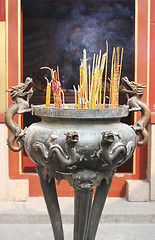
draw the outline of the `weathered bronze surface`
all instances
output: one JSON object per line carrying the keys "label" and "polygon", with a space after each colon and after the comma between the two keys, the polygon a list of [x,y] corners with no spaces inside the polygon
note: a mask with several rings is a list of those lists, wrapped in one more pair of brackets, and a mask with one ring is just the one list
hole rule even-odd
{"label": "weathered bronze surface", "polygon": [[117,108],[107,108],[109,107],[102,109],[104,108],[98,109],[75,109],[73,104],[66,104],[64,109],[56,108],[54,108],[54,104],[53,106],[52,103],[50,108],[46,108],[45,105],[38,105],[34,106],[34,105],[31,106],[32,110],[32,114],[42,117],[47,117],[56,118],[61,119],[59,118],[78,119],[101,119],[115,118],[120,118],[128,116],[129,112],[129,108],[127,105],[121,106],[120,106]]}
{"label": "weathered bronze surface", "polygon": [[[27,88],[30,83],[32,83],[32,78],[27,77],[25,81],[25,83],[21,83],[21,84],[14,87],[12,87],[6,91],[12,93],[10,94],[13,101],[13,105],[12,105],[7,109],[5,113],[4,118],[5,123],[9,129],[10,129],[11,133],[8,139],[8,145],[10,149],[16,152],[21,150],[23,146],[23,141],[22,137],[25,135],[26,129],[22,130],[21,129],[19,125],[18,125],[14,122],[14,118],[15,114],[20,114],[26,112],[30,112],[31,110],[31,108],[29,108],[29,101],[33,94],[33,90],[32,88],[28,91],[26,91]],[[27,100],[22,99],[25,95],[27,98]],[[17,142],[17,146],[14,145],[15,140]]]}
{"label": "weathered bronze surface", "polygon": [[[59,110],[60,109],[47,108],[44,106],[33,106],[33,111],[37,116],[42,116],[41,122],[32,125],[27,129],[27,133],[25,137],[25,149],[27,153],[36,164],[39,164],[47,168],[48,176],[50,171],[56,171],[68,173],[80,169],[87,168],[95,170],[99,170],[108,172],[125,162],[132,154],[137,144],[137,137],[134,130],[131,127],[120,122],[120,118],[128,115],[129,111],[128,107],[124,106],[114,109],[97,109],[101,111],[87,110],[87,115],[85,109],[63,109],[63,115],[58,118],[57,114],[52,116],[48,113]],[[74,114],[70,114],[69,111],[73,112],[74,110]],[[94,119],[94,111],[96,116]],[[100,117],[102,112],[102,118]]]}
{"label": "weathered bronze surface", "polygon": [[[5,121],[11,132],[11,134],[8,140],[8,144],[11,150],[16,151],[21,150],[24,141],[25,150],[30,158],[36,165],[37,170],[53,229],[55,240],[63,240],[64,238],[61,216],[55,184],[55,178],[59,184],[62,179],[66,179],[75,190],[74,219],[74,240],[95,240],[97,230],[100,218],[111,184],[116,168],[128,160],[132,155],[137,145],[142,146],[147,142],[148,134],[145,128],[150,116],[150,111],[147,105],[141,101],[144,86],[135,84],[124,77],[122,80],[123,86],[123,90],[128,96],[128,106],[119,106],[118,108],[92,109],[74,109],[73,105],[66,104],[64,109],[55,109],[52,104],[48,109],[43,105],[32,106],[29,109],[29,98],[32,96],[33,90],[25,91],[32,80],[29,77],[26,82],[20,86],[12,87],[11,94],[14,104],[5,112]],[[14,121],[14,115],[32,110],[32,114],[34,114],[41,117],[41,122],[33,124],[26,129],[22,130]],[[120,118],[128,116],[129,111],[141,111],[142,115],[138,122],[131,126],[120,122]],[[137,133],[142,135],[142,140],[138,141]],[[15,140],[17,140],[18,146],[13,145]],[[97,186],[94,198],[93,195],[95,186]],[[27,100],[22,99],[23,96],[27,96]]]}
{"label": "weathered bronze surface", "polygon": [[134,124],[133,129],[135,130],[136,134],[140,134],[142,138],[142,140],[137,143],[138,146],[142,146],[146,144],[148,140],[148,133],[145,127],[149,120],[151,113],[151,112],[147,104],[142,101],[141,99],[144,93],[144,89],[146,86],[142,84],[135,83],[134,81],[128,81],[130,80],[126,77],[124,77],[123,79],[122,77],[123,90],[127,95],[128,100],[129,110],[134,112],[141,111],[141,118]]}

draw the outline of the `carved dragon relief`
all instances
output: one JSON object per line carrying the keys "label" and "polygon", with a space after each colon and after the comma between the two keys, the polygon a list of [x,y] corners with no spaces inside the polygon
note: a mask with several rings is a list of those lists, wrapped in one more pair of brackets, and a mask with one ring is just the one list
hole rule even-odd
{"label": "carved dragon relief", "polygon": [[[134,147],[134,142],[132,141],[130,141],[126,144],[124,144],[122,139],[121,138],[118,133],[116,134],[115,134],[110,131],[105,131],[107,132],[102,132],[101,148],[100,153],[99,153],[108,164],[114,166],[112,167],[117,167],[126,161],[127,157],[127,155],[129,159],[129,157]],[[115,142],[114,143],[114,138],[116,138]]]}
{"label": "carved dragon relief", "polygon": [[[27,87],[28,89],[29,84],[33,82],[32,78],[28,77],[27,77],[25,81],[25,82],[13,87],[10,87],[12,88],[5,91],[10,92],[11,97],[13,101],[13,105],[10,106],[6,111],[4,115],[4,120],[8,128],[9,128],[11,132],[7,140],[9,148],[14,151],[17,152],[21,150],[23,146],[23,138],[26,132],[27,127],[23,131],[20,127],[14,120],[14,116],[17,114],[21,114],[26,112],[30,112],[31,110],[31,108],[29,108],[29,101],[33,94],[33,90],[31,87],[29,91],[26,91]],[[27,99],[25,101],[23,98],[25,95]],[[17,146],[14,145],[14,144],[16,140]]]}
{"label": "carved dragon relief", "polygon": [[130,141],[126,144],[124,144],[122,139],[121,138],[118,133],[114,133],[110,131],[106,131],[101,133],[102,137],[101,142],[101,147],[99,151],[94,153],[92,156],[93,159],[100,159],[100,163],[101,161],[102,163],[101,169],[114,169],[125,162],[130,156],[134,147],[134,142],[132,141]]}
{"label": "carved dragon relief", "polygon": [[135,83],[134,81],[128,81],[130,80],[126,77],[123,77],[121,80],[123,87],[122,92],[124,92],[127,96],[127,98],[130,112],[131,111],[141,111],[141,118],[134,124],[133,128],[137,135],[139,134],[142,136],[142,140],[138,141],[137,145],[140,146],[142,146],[146,144],[148,140],[148,133],[145,127],[149,120],[151,112],[147,104],[144,103],[141,99],[144,93],[144,89],[146,86],[142,84]]}
{"label": "carved dragon relief", "polygon": [[[107,183],[110,175],[116,168],[118,166],[125,162],[132,152],[134,145],[133,141],[130,141],[125,145],[123,141],[119,135],[115,133],[115,134],[109,131],[102,132],[102,136],[101,140],[100,149],[93,154],[87,158],[83,155],[80,156],[76,151],[76,145],[79,137],[77,132],[73,131],[74,132],[69,132],[65,133],[66,137],[66,151],[64,151],[60,145],[55,142],[58,137],[56,133],[51,134],[46,143],[47,144],[37,141],[33,144],[34,151],[40,151],[44,159],[42,166],[44,167],[43,176],[45,179],[48,175],[48,179],[51,179],[56,174],[54,173],[55,169],[54,162],[56,158],[68,172],[73,172],[81,169],[96,169],[96,171],[104,171],[105,178],[107,179]],[[58,167],[58,162],[57,165]]]}
{"label": "carved dragon relief", "polygon": [[51,134],[45,145],[44,143],[37,141],[33,144],[33,148],[37,151],[39,150],[44,158],[46,163],[46,167],[48,167],[50,164],[51,166],[51,161],[55,158],[55,154],[59,160],[62,165],[63,166],[65,167],[73,165],[77,161],[78,155],[76,152],[75,146],[78,141],[78,133],[75,131],[71,131],[73,132],[69,132],[65,133],[66,137],[66,154],[60,145],[55,143],[55,141],[58,137],[56,134],[56,133]]}

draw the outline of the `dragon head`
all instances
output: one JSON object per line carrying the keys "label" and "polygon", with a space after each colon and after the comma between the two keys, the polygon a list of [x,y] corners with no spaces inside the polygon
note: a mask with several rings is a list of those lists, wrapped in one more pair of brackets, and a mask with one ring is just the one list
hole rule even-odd
{"label": "dragon head", "polygon": [[74,147],[77,142],[78,142],[78,137],[79,139],[78,133],[76,131],[73,131],[65,133],[66,137],[66,144],[71,147]]}
{"label": "dragon head", "polygon": [[106,131],[101,133],[102,135],[101,145],[105,145],[106,144],[111,145],[113,143],[114,139],[114,134],[110,131]]}
{"label": "dragon head", "polygon": [[33,79],[29,77],[27,77],[24,83],[21,83],[15,86],[11,86],[11,88],[6,90],[6,92],[10,92],[10,94],[13,100],[14,100],[14,98],[18,96],[19,97],[23,97],[24,91],[27,90],[27,89],[31,82],[32,83],[33,83]]}
{"label": "dragon head", "polygon": [[122,78],[121,81],[121,82],[123,86],[123,91],[127,93],[129,93],[133,95],[136,95],[141,98],[143,96],[144,92],[144,88],[145,88],[147,87],[143,84],[140,84],[133,81],[129,81],[128,76],[127,78],[126,76]]}

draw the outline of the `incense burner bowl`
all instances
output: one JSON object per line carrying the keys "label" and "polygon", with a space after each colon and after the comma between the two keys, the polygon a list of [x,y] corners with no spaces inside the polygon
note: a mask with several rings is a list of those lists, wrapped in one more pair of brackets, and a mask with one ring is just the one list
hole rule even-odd
{"label": "incense burner bowl", "polygon": [[39,105],[35,106],[32,106],[32,114],[41,117],[41,122],[32,124],[27,130],[24,141],[25,149],[28,155],[35,164],[46,169],[45,174],[49,178],[53,177],[53,172],[71,173],[77,171],[85,169],[96,171],[101,171],[107,178],[111,175],[111,171],[115,170],[120,165],[129,159],[133,153],[137,143],[137,136],[133,128],[120,122],[120,119],[127,116],[129,112],[128,106],[121,106],[118,108],[108,109],[110,108],[100,109],[75,109],[66,105],[66,109],[56,109],[52,107],[47,108],[43,105]]}
{"label": "incense burner bowl", "polygon": [[[64,240],[63,228],[60,210],[55,183],[55,178],[59,184],[62,179],[67,180],[74,189],[74,240],[95,240],[97,230],[102,211],[107,197],[116,168],[128,160],[132,155],[137,145],[140,146],[144,145],[148,139],[148,133],[145,128],[150,116],[150,109],[141,99],[143,92],[143,86],[130,82],[126,76],[123,80],[124,84],[124,92],[128,95],[128,105],[120,106],[116,108],[86,109],[76,109],[71,105],[67,105],[62,109],[56,109],[52,105],[48,108],[43,105],[38,105],[29,107],[29,100],[33,93],[33,89],[27,90],[27,86],[33,81],[28,77],[25,83],[7,90],[11,93],[13,104],[6,110],[4,119],[7,126],[11,132],[8,139],[8,145],[10,149],[16,152],[20,151],[24,145],[27,154],[36,165],[37,170],[52,226],[55,240]],[[30,126],[22,130],[18,124],[14,121],[14,115],[31,111],[35,115],[41,117],[41,121]],[[128,116],[129,111],[141,111],[142,117],[132,126],[121,123],[120,118]],[[94,189],[95,185],[96,189],[93,199]],[[139,141],[138,134],[142,137]],[[25,101],[24,96],[27,96]]]}

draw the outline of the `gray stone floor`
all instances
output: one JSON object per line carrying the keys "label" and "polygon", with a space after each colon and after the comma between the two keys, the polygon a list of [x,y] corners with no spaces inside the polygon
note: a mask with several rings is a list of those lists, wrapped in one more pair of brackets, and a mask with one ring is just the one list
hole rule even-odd
{"label": "gray stone floor", "polygon": [[[96,240],[150,240],[155,240],[155,224],[121,224],[119,223],[111,224],[104,223],[106,224],[100,224],[97,235]],[[54,240],[53,235],[50,224],[0,224],[0,239],[3,240]],[[65,236],[65,240],[71,240],[73,239],[72,234],[73,236],[73,224],[65,224],[64,227]]]}
{"label": "gray stone floor", "polygon": [[[129,202],[124,198],[108,198],[106,202],[100,222],[101,223],[147,223],[145,224],[151,223],[155,223],[155,202]],[[0,224],[48,224],[50,223],[44,199],[42,198],[29,198],[27,202],[12,202],[0,201]],[[74,198],[59,198],[60,206],[64,225],[65,224],[72,224],[74,217],[73,218],[74,210]]]}
{"label": "gray stone floor", "polygon": [[[155,202],[127,202],[125,198],[108,198],[101,218],[99,228],[97,234],[96,240],[155,240]],[[12,202],[0,201],[0,240],[54,240],[54,239],[47,211],[44,200],[41,196],[41,198],[29,198],[27,202]],[[64,226],[65,240],[73,240],[73,212],[74,198],[60,198],[59,200],[62,213],[63,220]]]}

